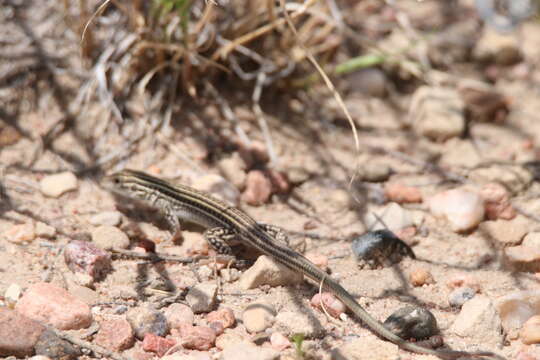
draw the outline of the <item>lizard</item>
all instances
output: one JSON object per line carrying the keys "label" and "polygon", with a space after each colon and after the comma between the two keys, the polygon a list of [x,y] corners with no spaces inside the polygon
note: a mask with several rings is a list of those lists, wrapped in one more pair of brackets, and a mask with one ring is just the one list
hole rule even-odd
{"label": "lizard", "polygon": [[275,227],[259,223],[245,212],[218,199],[211,195],[182,184],[173,184],[140,171],[126,169],[105,177],[102,181],[103,186],[115,194],[135,200],[158,210],[164,215],[174,234],[180,232],[180,220],[197,224],[205,228],[204,237],[219,254],[232,255],[234,249],[228,244],[235,240],[272,258],[279,263],[304,275],[317,283],[321,284],[347,306],[349,310],[376,334],[406,350],[417,353],[434,355],[442,359],[456,359],[464,356],[488,359],[505,359],[491,352],[469,352],[453,350],[439,350],[427,348],[401,338],[390,331],[384,325],[369,314],[344,287],[302,255],[288,247],[282,240],[287,236]]}

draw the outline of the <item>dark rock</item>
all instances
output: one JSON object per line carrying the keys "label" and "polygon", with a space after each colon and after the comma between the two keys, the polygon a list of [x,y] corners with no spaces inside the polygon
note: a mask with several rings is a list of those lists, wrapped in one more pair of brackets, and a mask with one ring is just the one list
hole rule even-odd
{"label": "dark rock", "polygon": [[413,306],[407,306],[396,311],[387,318],[384,322],[385,327],[395,334],[404,339],[415,339],[419,340],[428,338],[435,335],[439,332],[436,319],[434,315],[424,308]]}

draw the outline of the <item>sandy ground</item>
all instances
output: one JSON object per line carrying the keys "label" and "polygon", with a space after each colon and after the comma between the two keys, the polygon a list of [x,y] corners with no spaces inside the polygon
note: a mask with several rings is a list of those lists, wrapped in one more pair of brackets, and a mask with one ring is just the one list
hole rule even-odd
{"label": "sandy ground", "polygon": [[[518,164],[538,158],[540,137],[538,86],[534,81],[540,74],[537,69],[531,67],[529,80],[511,75],[520,71],[519,64],[501,69],[494,88],[511,99],[510,113],[504,122],[468,122],[468,135],[443,141],[433,141],[416,133],[409,121],[408,106],[412,92],[395,92],[384,99],[367,97],[346,82],[354,80],[352,76],[343,78],[346,102],[361,127],[359,134],[361,150],[357,155],[350,129],[324,89],[300,100],[289,95],[269,94],[264,105],[277,160],[271,166],[288,175],[292,189],[287,195],[273,195],[269,202],[259,206],[240,205],[244,210],[260,222],[275,224],[291,231],[316,233],[324,238],[316,239],[300,235],[293,236],[294,243],[305,252],[328,256],[331,273],[376,318],[382,320],[407,303],[428,307],[436,317],[444,340],[451,348],[467,350],[492,350],[512,360],[525,351],[533,359],[535,348],[505,334],[486,339],[484,344],[449,330],[461,311],[448,305],[451,284],[461,277],[478,286],[479,292],[494,302],[503,296],[518,290],[536,290],[540,287],[534,272],[515,272],[504,256],[505,238],[499,239],[481,226],[463,234],[452,231],[447,221],[433,216],[424,202],[402,206],[418,220],[417,233],[406,240],[414,249],[418,259],[406,259],[391,268],[359,270],[351,256],[350,239],[370,229],[364,220],[369,213],[383,214],[387,204],[376,202],[383,190],[381,183],[373,183],[367,191],[358,181],[349,185],[356,164],[383,164],[393,169],[389,181],[418,188],[425,199],[444,190],[463,185],[444,181],[440,175],[422,165],[433,160],[446,171],[461,175],[469,187],[480,188],[485,184],[470,174],[480,164],[494,161]],[[69,110],[43,80],[32,82],[30,66],[20,79],[33,83],[39,89],[31,94],[22,86],[5,89],[10,104],[28,95],[28,103],[22,105],[16,117],[7,116],[1,126],[16,125],[21,136],[12,143],[0,145],[0,168],[5,195],[0,206],[0,234],[17,224],[41,221],[57,228],[57,237],[48,240],[39,238],[27,244],[15,244],[2,237],[0,241],[0,295],[13,283],[26,287],[45,278],[63,286],[106,314],[113,306],[99,305],[124,303],[130,306],[156,302],[156,295],[139,298],[136,274],[132,274],[137,259],[117,259],[113,261],[114,271],[91,290],[65,280],[63,273],[67,270],[58,250],[73,239],[86,239],[95,226],[88,221],[93,215],[118,208],[114,198],[102,188],[90,172],[79,173],[78,189],[56,198],[45,197],[39,190],[39,181],[48,174],[66,170],[77,171],[123,146],[130,137],[144,134],[129,150],[127,155],[104,173],[125,167],[158,173],[163,177],[187,182],[206,174],[219,173],[218,162],[235,152],[234,127],[221,116],[219,107],[211,103],[190,106],[175,116],[169,129],[150,131],[149,118],[127,119],[123,125],[114,126],[98,103],[92,104],[69,125],[55,132],[55,125],[70,122]],[[265,301],[275,304],[278,312],[293,311],[307,314],[310,320],[325,329],[304,344],[307,358],[329,358],[332,351],[357,338],[384,343],[354,319],[328,321],[322,313],[310,307],[309,300],[319,289],[307,283],[301,286],[257,289],[241,293],[234,282],[222,284],[219,304],[232,308],[238,316],[250,302]],[[154,213],[145,212],[123,214],[122,229],[146,226],[152,240],[159,242],[157,250],[170,253],[180,252],[169,240],[166,226]],[[536,215],[540,205],[540,185],[532,180],[512,194],[512,203],[528,214]],[[240,104],[234,107],[240,125],[251,139],[265,143],[250,106]],[[166,263],[165,270],[179,284],[191,284],[196,281],[190,267]],[[419,269],[427,270],[433,277],[432,283],[416,287],[409,282],[409,275]],[[59,74],[61,90],[68,94],[78,87],[73,75]],[[528,233],[540,230],[537,218],[518,214]],[[147,283],[159,282],[161,273],[157,267],[145,264]],[[422,359],[435,358],[399,351],[401,359]],[[468,68],[474,78],[484,75],[473,65]],[[144,113],[144,106],[135,101],[128,106]],[[38,141],[44,134],[53,134],[45,143]],[[374,152],[376,146],[396,153]],[[507,227],[518,226],[516,220],[509,220]],[[21,28],[11,28],[23,38]],[[507,164],[492,165],[503,170]],[[403,154],[407,159],[398,158],[394,153]]]}

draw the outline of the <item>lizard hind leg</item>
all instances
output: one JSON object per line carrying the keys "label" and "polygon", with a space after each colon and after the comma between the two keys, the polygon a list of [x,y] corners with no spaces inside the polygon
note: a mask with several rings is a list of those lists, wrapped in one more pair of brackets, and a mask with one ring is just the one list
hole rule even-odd
{"label": "lizard hind leg", "polygon": [[278,242],[285,246],[290,247],[290,240],[286,233],[285,234],[284,230],[277,226],[268,224],[260,223],[259,222],[259,226],[261,226],[265,232],[266,232]]}
{"label": "lizard hind leg", "polygon": [[231,241],[235,239],[238,234],[230,229],[222,227],[218,227],[209,229],[204,232],[204,237],[207,241],[218,254],[227,255],[233,255],[233,250],[230,245]]}

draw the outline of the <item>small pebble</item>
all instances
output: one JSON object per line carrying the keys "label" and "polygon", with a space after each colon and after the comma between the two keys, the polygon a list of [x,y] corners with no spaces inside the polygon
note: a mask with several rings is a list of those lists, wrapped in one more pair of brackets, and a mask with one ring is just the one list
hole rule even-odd
{"label": "small pebble", "polygon": [[387,180],[390,176],[392,172],[391,167],[387,164],[383,162],[368,162],[363,164],[359,172],[360,180],[368,182],[383,182]]}
{"label": "small pebble", "polygon": [[21,295],[22,290],[20,286],[15,283],[11,283],[8,287],[5,292],[4,296],[4,300],[8,306],[9,308],[13,308],[19,299]]}
{"label": "small pebble", "polygon": [[77,178],[73,173],[69,172],[65,172],[46,176],[40,181],[40,189],[43,194],[47,196],[56,198],[64,193],[69,191],[76,190],[78,186]]}
{"label": "small pebble", "polygon": [[274,306],[270,304],[266,303],[252,303],[245,309],[242,315],[242,320],[245,327],[248,332],[252,333],[256,333],[261,332],[272,326],[275,320],[276,312]]}
{"label": "small pebble", "polygon": [[434,283],[434,279],[429,271],[423,268],[415,268],[409,275],[409,279],[411,284],[416,287]]}
{"label": "small pebble", "polygon": [[117,226],[121,224],[122,218],[122,214],[117,211],[105,211],[94,215],[89,219],[90,224],[97,226],[101,225],[112,226]]}
{"label": "small pebble", "polygon": [[515,291],[505,295],[497,299],[496,308],[501,320],[505,332],[510,339],[517,339],[520,330],[525,322],[530,318],[538,314],[538,304],[540,304],[540,290],[534,291]]}
{"label": "small pebble", "polygon": [[387,197],[388,201],[392,201],[400,204],[407,203],[422,203],[422,195],[419,189],[415,187],[408,186],[398,183],[388,183],[384,185],[385,196]]}
{"label": "small pebble", "polygon": [[521,341],[525,344],[536,344],[540,343],[540,315],[535,315],[528,319],[523,325],[521,329],[520,334]]}
{"label": "small pebble", "polygon": [[112,269],[110,254],[90,242],[75,240],[67,244],[64,249],[64,260],[71,271],[76,272],[81,272],[90,275],[95,280],[101,279]]}
{"label": "small pebble", "polygon": [[484,199],[484,205],[486,212],[486,218],[490,220],[498,220],[496,219],[510,220],[516,217],[517,213],[516,211],[510,202],[510,193],[505,187],[497,183],[490,183],[485,185],[480,192],[480,196]]}
{"label": "small pebble", "polygon": [[250,205],[257,206],[261,205],[265,203],[269,200],[272,193],[272,182],[263,172],[259,170],[252,170],[247,174],[246,183],[246,187],[241,197],[242,201]]}
{"label": "small pebble", "polygon": [[483,346],[495,348],[502,345],[503,335],[501,324],[501,320],[491,300],[486,296],[478,294],[463,305],[460,312],[451,327],[450,331],[461,337],[469,339],[469,341],[485,345]]}
{"label": "small pebble", "polygon": [[194,313],[206,313],[211,311],[214,307],[216,303],[217,297],[217,285],[213,282],[201,283],[196,285],[189,290],[186,296],[186,301],[192,309]]}
{"label": "small pebble", "polygon": [[395,334],[404,339],[414,339],[418,340],[428,338],[438,333],[438,328],[435,316],[429,311],[421,307],[413,306],[406,306],[396,311],[387,318],[384,322],[384,326]]}
{"label": "small pebble", "polygon": [[494,165],[487,167],[479,167],[474,169],[469,172],[468,177],[470,181],[480,184],[483,183],[500,183],[512,194],[518,193],[524,190],[529,186],[533,179],[533,176],[530,171],[519,165],[507,166]]}
{"label": "small pebble", "polygon": [[483,27],[483,30],[479,38],[476,42],[473,51],[474,58],[482,62],[491,62],[500,65],[511,65],[517,63],[521,60],[520,45],[520,41],[516,34],[514,33],[503,34],[490,27]]}
{"label": "small pebble", "polygon": [[218,167],[225,178],[231,182],[236,188],[241,190],[244,189],[246,181],[246,164],[237,152],[234,152],[231,156],[223,159],[218,162]]}
{"label": "small pebble", "polygon": [[520,271],[535,272],[540,272],[540,248],[534,246],[520,245],[518,246],[508,247],[504,249],[504,253],[506,257],[506,261],[516,270]]}
{"label": "small pebble", "polygon": [[79,299],[70,294],[64,289],[49,283],[37,283],[30,286],[19,300],[16,305],[15,309],[20,313],[34,320],[43,322],[61,330],[74,330],[86,328],[92,324],[92,315],[89,306]]}
{"label": "small pebble", "polygon": [[211,328],[206,326],[193,326],[188,324],[184,324],[178,329],[179,335],[178,339],[184,348],[203,351],[211,349],[214,345],[216,340],[216,335],[215,331]]}
{"label": "small pebble", "polygon": [[127,314],[127,319],[131,325],[135,333],[135,336],[139,339],[143,340],[148,332],[158,336],[165,336],[169,330],[166,318],[161,312],[145,307],[131,308]]}
{"label": "small pebble", "polygon": [[212,329],[216,335],[217,336],[222,335],[225,329],[222,323],[217,321],[215,322],[210,322],[208,323],[208,327]]}
{"label": "small pebble", "polygon": [[266,347],[257,346],[251,343],[239,343],[226,347],[220,355],[219,360],[255,360],[253,359],[262,360],[276,360],[280,359],[280,353],[272,348]]}
{"label": "small pebble", "polygon": [[94,244],[100,248],[105,250],[118,249],[126,249],[130,246],[130,241],[127,235],[122,231],[114,226],[108,225],[102,225],[92,230],[91,236]]}
{"label": "small pebble", "polygon": [[241,275],[239,282],[239,287],[244,290],[256,288],[262,285],[278,286],[282,286],[298,284],[303,281],[303,275],[277,262],[268,256],[263,255],[258,258],[253,266],[252,266]]}
{"label": "small pebble", "polygon": [[239,153],[242,158],[248,167],[251,168],[257,165],[265,164],[270,160],[268,152],[265,144],[259,141],[254,141],[248,145],[244,143],[239,143]]}
{"label": "small pebble", "polygon": [[282,351],[291,346],[291,343],[289,339],[282,334],[278,332],[273,332],[270,338],[271,347],[272,346],[275,350]]}
{"label": "small pebble", "polygon": [[412,120],[413,118],[413,128],[419,134],[436,141],[443,141],[453,137],[461,136],[465,130],[465,116],[464,111],[465,105],[458,92],[452,88],[420,86],[414,93],[411,102],[409,113]]}
{"label": "small pebble", "polygon": [[240,273],[238,269],[230,268],[220,269],[220,276],[222,280],[223,281],[231,283],[232,282],[237,281],[240,277]]}
{"label": "small pebble", "polygon": [[53,332],[49,330],[45,330],[40,337],[37,342],[34,348],[36,355],[44,355],[49,357],[53,359],[72,360],[79,359],[81,355],[80,350],[74,345],[70,342],[59,337]]}
{"label": "small pebble", "polygon": [[447,282],[448,287],[453,289],[461,287],[468,287],[474,289],[476,293],[480,290],[480,286],[476,278],[468,274],[455,274],[457,275],[452,275]]}
{"label": "small pebble", "polygon": [[531,226],[529,221],[521,215],[510,221],[506,220],[485,221],[480,224],[479,230],[486,234],[491,239],[496,241],[493,243],[501,247],[506,247],[520,244],[525,235],[529,232]]}
{"label": "small pebble", "polygon": [[142,343],[142,347],[144,351],[152,352],[156,353],[160,358],[171,348],[177,344],[175,340],[162,337],[156,335],[152,333],[146,333]]}
{"label": "small pebble", "polygon": [[54,227],[44,223],[37,221],[35,227],[35,232],[36,236],[44,238],[53,238],[56,234],[56,230]]}
{"label": "small pebble", "polygon": [[281,172],[272,169],[266,170],[266,174],[269,178],[272,184],[272,193],[283,194],[288,193],[291,188],[290,184],[285,173]]}
{"label": "small pebble", "polygon": [[122,319],[113,319],[100,322],[100,327],[94,339],[95,343],[111,351],[117,352],[125,350],[131,347],[134,342],[134,333],[129,321]]}
{"label": "small pebble", "polygon": [[174,303],[165,308],[164,314],[168,322],[169,328],[173,329],[174,328],[178,329],[183,324],[194,324],[195,316],[193,310],[188,306],[184,304],[178,303]]}
{"label": "small pebble", "polygon": [[468,287],[461,287],[454,290],[450,293],[448,301],[450,306],[461,307],[464,303],[473,298],[476,294],[476,290]]}
{"label": "small pebble", "polygon": [[273,327],[277,331],[281,332],[288,336],[291,336],[298,333],[304,334],[305,338],[311,338],[320,336],[327,331],[321,323],[322,322],[313,321],[313,315],[303,310],[300,309],[296,311],[280,311],[275,318],[275,323]]}
{"label": "small pebble", "polygon": [[2,237],[8,241],[17,244],[27,243],[28,242],[32,242],[36,237],[35,229],[33,223],[28,223],[24,224],[20,224],[12,226],[11,228],[2,233]]}
{"label": "small pebble", "polygon": [[385,72],[378,68],[373,67],[359,69],[347,75],[347,77],[352,91],[356,91],[362,94],[375,97],[385,97],[387,93],[387,89],[389,80],[387,78]]}
{"label": "small pebble", "polygon": [[[394,232],[396,232],[400,230],[414,225],[413,218],[411,212],[394,202],[391,202],[384,207],[383,210],[378,213],[378,217],[371,212],[367,213],[364,219],[366,227],[374,231],[377,230],[388,230]],[[383,225],[379,219],[382,219],[385,225]]]}
{"label": "small pebble", "polygon": [[216,340],[215,345],[217,349],[222,350],[227,347],[231,346],[235,344],[244,343],[248,343],[249,341],[247,337],[243,336],[236,332],[227,332],[216,338]]}
{"label": "small pebble", "polygon": [[31,319],[13,310],[4,307],[0,307],[0,356],[14,356],[22,358],[32,355],[34,346],[45,329],[45,327],[38,322]]}
{"label": "small pebble", "polygon": [[428,205],[433,215],[445,217],[449,222],[451,227],[454,232],[462,232],[470,230],[476,227],[484,218],[484,205],[483,200],[478,194],[462,189],[452,189],[436,194],[428,200]]}
{"label": "small pebble", "polygon": [[[313,296],[311,300],[311,305],[316,308],[322,311],[326,310],[327,313],[336,318],[339,318],[341,314],[346,311],[346,306],[330,292],[324,292],[322,293],[318,293]],[[322,309],[324,305],[324,310]]]}
{"label": "small pebble", "polygon": [[222,324],[224,328],[228,328],[232,327],[235,323],[236,320],[234,314],[233,310],[229,308],[221,308],[221,309],[209,313],[206,317],[206,318],[209,323],[214,322],[218,322]]}

